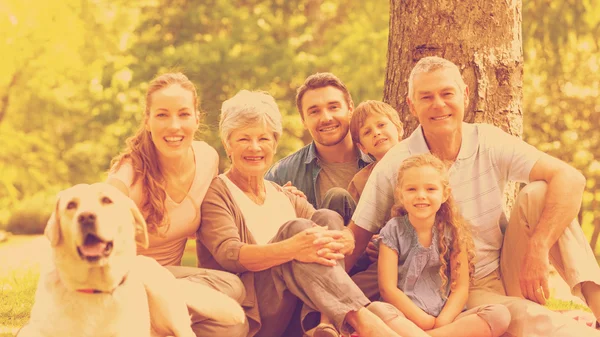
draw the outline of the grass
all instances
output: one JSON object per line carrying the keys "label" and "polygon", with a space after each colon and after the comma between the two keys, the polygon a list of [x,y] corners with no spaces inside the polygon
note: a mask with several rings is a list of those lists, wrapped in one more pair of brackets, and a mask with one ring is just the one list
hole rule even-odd
{"label": "grass", "polygon": [[[7,242],[0,243],[0,337],[12,337],[20,327],[27,323],[33,303],[41,266],[48,257],[48,247],[38,242],[45,242],[45,238],[39,235],[12,235]],[[189,240],[184,253],[182,264],[188,266],[196,266],[195,240]]]}
{"label": "grass", "polygon": [[[6,242],[0,243],[0,337],[12,337],[20,327],[27,322],[33,303],[41,266],[48,257],[48,247],[42,247],[48,242],[41,236],[24,236],[14,235]],[[590,312],[588,308],[578,303],[554,298],[548,299],[547,306],[552,310],[581,310]],[[184,253],[182,264],[188,266],[196,266],[195,240],[189,240]]]}

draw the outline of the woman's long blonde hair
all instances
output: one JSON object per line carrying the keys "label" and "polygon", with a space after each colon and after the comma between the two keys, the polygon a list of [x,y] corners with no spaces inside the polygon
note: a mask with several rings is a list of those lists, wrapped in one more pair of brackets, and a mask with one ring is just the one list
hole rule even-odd
{"label": "woman's long blonde hair", "polygon": [[196,118],[199,118],[198,101],[196,87],[184,74],[177,72],[172,72],[159,75],[150,82],[146,92],[144,118],[135,134],[126,140],[126,150],[111,160],[111,172],[116,172],[127,159],[131,160],[134,172],[132,186],[141,178],[142,188],[142,194],[144,198],[142,209],[146,215],[146,220],[149,233],[161,235],[159,229],[164,228],[163,234],[169,229],[170,221],[165,205],[166,194],[164,177],[158,160],[156,148],[152,140],[150,132],[146,128],[146,123],[149,118],[152,101],[152,94],[159,90],[166,88],[172,85],[179,85],[193,94],[193,101]]}
{"label": "woman's long blonde hair", "polygon": [[[455,202],[450,191],[449,178],[446,166],[440,159],[431,154],[425,154],[415,155],[404,160],[399,169],[396,188],[394,193],[396,202],[392,209],[392,217],[403,216],[407,214],[405,207],[400,201],[401,197],[404,174],[410,168],[431,167],[438,171],[444,194],[448,196],[446,201],[442,203],[436,214],[435,223],[438,233],[438,245],[441,263],[439,274],[442,280],[441,290],[444,291],[448,282],[447,271],[449,266],[451,276],[450,289],[454,291],[459,274],[460,262],[457,257],[461,251],[461,247],[466,248],[469,274],[469,280],[473,278],[474,268],[473,259],[475,255],[474,252],[474,246],[468,223],[464,220],[457,210]],[[445,235],[448,228],[452,237],[450,244],[448,244]],[[450,265],[450,261],[455,261],[454,265]]]}

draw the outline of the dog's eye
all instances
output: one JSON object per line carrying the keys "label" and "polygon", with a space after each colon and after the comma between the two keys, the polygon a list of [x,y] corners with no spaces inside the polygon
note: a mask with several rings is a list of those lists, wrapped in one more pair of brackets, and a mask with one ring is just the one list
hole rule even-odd
{"label": "dog's eye", "polygon": [[75,209],[77,207],[77,203],[75,201],[71,201],[67,204],[66,209]]}
{"label": "dog's eye", "polygon": [[105,196],[105,197],[102,198],[101,201],[102,204],[111,204],[113,203],[111,199]]}

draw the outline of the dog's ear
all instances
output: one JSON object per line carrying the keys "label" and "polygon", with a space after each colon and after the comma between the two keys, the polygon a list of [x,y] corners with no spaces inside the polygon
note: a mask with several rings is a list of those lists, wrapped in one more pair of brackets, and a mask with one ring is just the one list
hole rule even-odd
{"label": "dog's ear", "polygon": [[141,212],[134,202],[131,201],[130,209],[134,219],[134,223],[135,237],[136,244],[145,249],[147,249],[149,245],[148,233],[147,226],[146,222]]}
{"label": "dog's ear", "polygon": [[59,210],[60,198],[60,194],[59,194],[56,201],[55,208],[50,217],[45,228],[44,234],[49,240],[52,247],[57,246],[61,241],[62,237],[60,225],[60,215]]}

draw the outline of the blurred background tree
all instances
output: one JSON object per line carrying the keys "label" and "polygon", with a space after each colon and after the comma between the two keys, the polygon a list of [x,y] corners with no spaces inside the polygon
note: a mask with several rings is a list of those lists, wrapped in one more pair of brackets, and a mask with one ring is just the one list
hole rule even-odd
{"label": "blurred background tree", "polygon": [[[24,231],[43,228],[57,191],[73,184],[103,180],[111,158],[122,149],[126,138],[132,134],[142,118],[144,91],[149,80],[158,73],[171,70],[182,70],[198,85],[206,125],[199,136],[223,153],[216,127],[221,102],[241,89],[267,90],[276,98],[284,117],[284,133],[277,155],[282,158],[311,139],[303,129],[294,104],[295,90],[309,74],[319,71],[331,71],[340,77],[349,87],[356,103],[368,99],[383,99],[389,26],[389,3],[380,1],[322,0],[204,0],[90,0],[32,1],[4,0],[0,6],[0,47],[3,53],[0,68],[0,228]],[[590,236],[598,197],[594,200],[600,173],[597,116],[600,109],[598,68],[599,64],[600,0],[532,0],[523,2],[523,28],[524,76],[523,92],[524,138],[540,148],[574,165],[588,177],[588,188],[585,196],[583,219]]]}

